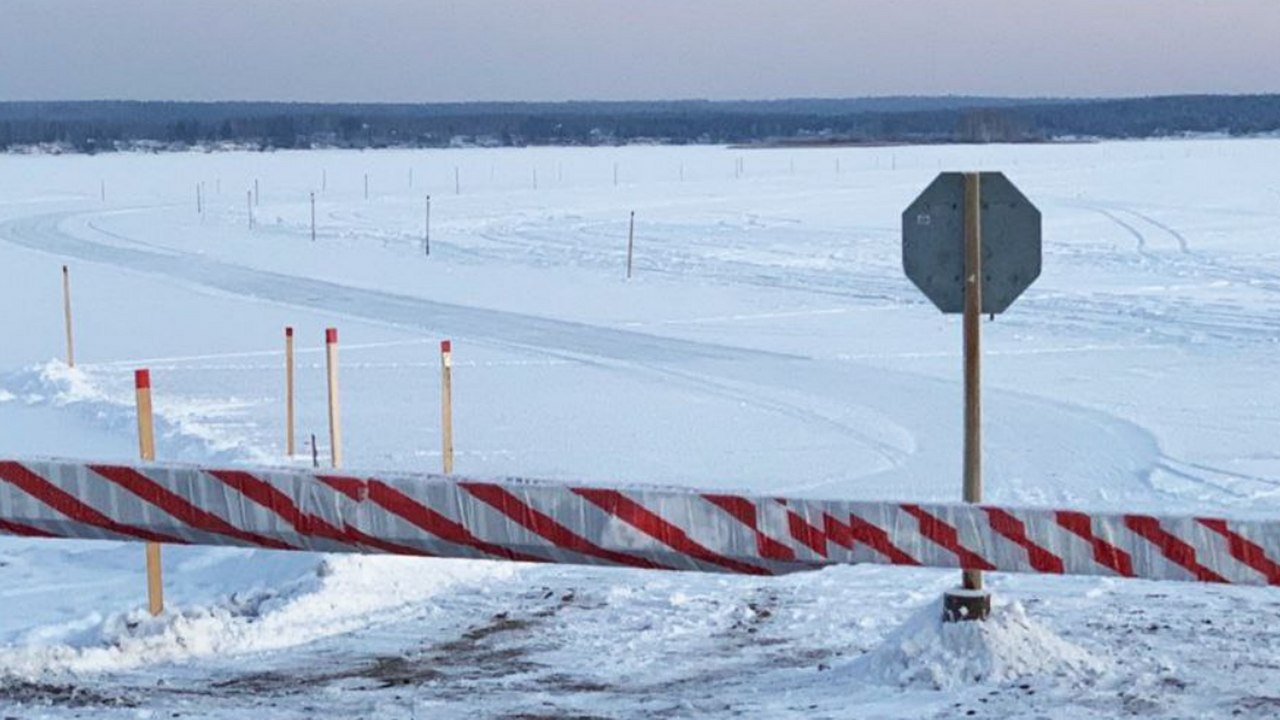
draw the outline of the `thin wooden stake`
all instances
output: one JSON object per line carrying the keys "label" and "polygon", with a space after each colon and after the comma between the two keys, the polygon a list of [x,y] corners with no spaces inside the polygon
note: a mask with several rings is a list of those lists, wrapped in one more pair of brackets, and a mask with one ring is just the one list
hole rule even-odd
{"label": "thin wooden stake", "polygon": [[426,194],[425,199],[424,224],[424,254],[429,256],[431,251],[430,242],[430,228],[431,206],[431,196]]}
{"label": "thin wooden stake", "polygon": [[628,280],[632,277],[632,267],[634,236],[635,212],[631,210],[630,217],[627,251],[627,255],[626,276]]}
{"label": "thin wooden stake", "polygon": [[314,243],[316,239],[316,221],[315,192],[310,192],[310,209],[311,231],[311,239]]}
{"label": "thin wooden stake", "polygon": [[448,475],[453,473],[454,460],[452,414],[452,392],[451,381],[452,361],[451,340],[444,340],[440,343],[442,382],[441,388],[442,414],[442,460],[443,472]]}
{"label": "thin wooden stake", "polygon": [[65,329],[66,339],[66,354],[68,367],[75,368],[75,363],[73,337],[71,301],[69,275],[69,269],[67,265],[63,265],[62,269]]}
{"label": "thin wooden stake", "polygon": [[[980,319],[982,304],[981,211],[980,173],[965,173],[965,287],[963,323],[964,365],[965,427],[963,500],[968,503],[980,503],[982,499],[981,449],[981,362]],[[982,590],[982,572],[966,570],[963,574],[963,587],[968,590]]]}
{"label": "thin wooden stake", "polygon": [[327,328],[326,333],[326,357],[328,396],[328,416],[330,433],[331,453],[331,464],[334,469],[340,468],[342,464],[341,435],[338,378],[338,357],[337,334],[336,328]]}
{"label": "thin wooden stake", "polygon": [[253,197],[253,202],[254,206],[258,206],[260,204],[259,185],[259,181],[255,178],[254,182]]}
{"label": "thin wooden stake", "polygon": [[460,194],[460,172],[459,168],[455,165],[455,193],[456,195]]}
{"label": "thin wooden stake", "polygon": [[[145,462],[155,461],[154,432],[150,375],[148,369],[140,369],[135,372],[136,401],[140,457]],[[145,550],[149,612],[153,616],[159,616],[164,610],[161,556],[161,551],[159,543],[147,542]]]}
{"label": "thin wooden stake", "polygon": [[294,335],[292,327],[285,327],[285,334],[286,396],[286,439],[287,457],[292,458],[295,454],[295,428],[294,373]]}
{"label": "thin wooden stake", "polygon": [[196,190],[197,210],[198,214],[203,215],[203,210],[201,192],[201,188],[200,183],[196,183]]}

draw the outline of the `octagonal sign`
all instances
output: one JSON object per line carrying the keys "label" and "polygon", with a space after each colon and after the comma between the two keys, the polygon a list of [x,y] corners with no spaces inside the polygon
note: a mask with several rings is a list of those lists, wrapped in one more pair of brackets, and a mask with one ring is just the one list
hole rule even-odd
{"label": "octagonal sign", "polygon": [[[963,172],[940,173],[903,213],[903,265],[907,277],[944,313],[962,313],[964,297],[964,215],[965,197]],[[1039,211],[1001,172],[982,172],[980,176],[982,283],[982,314],[1002,313],[1039,276],[1041,269],[1041,216]]]}

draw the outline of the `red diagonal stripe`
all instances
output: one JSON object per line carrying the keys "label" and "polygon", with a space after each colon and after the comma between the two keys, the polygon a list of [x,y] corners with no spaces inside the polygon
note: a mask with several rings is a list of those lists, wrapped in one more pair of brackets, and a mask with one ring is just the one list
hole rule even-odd
{"label": "red diagonal stripe", "polygon": [[247,472],[231,470],[208,470],[209,474],[241,493],[250,500],[272,512],[290,524],[301,535],[320,537],[357,546],[373,548],[396,554],[423,556],[431,556],[427,552],[411,547],[385,541],[368,535],[345,523],[341,529],[336,527],[319,516],[302,511],[292,499],[273,485]]}
{"label": "red diagonal stripe", "polygon": [[854,514],[850,513],[849,520],[849,527],[853,540],[867,545],[886,558],[893,564],[915,566],[921,565],[921,563],[893,544],[886,531],[862,519]]}
{"label": "red diagonal stripe", "polygon": [[754,575],[768,575],[773,574],[767,569],[722,556],[704,547],[693,540],[680,528],[670,523],[614,489],[574,488],[573,492],[585,498],[607,513],[620,519],[661,543],[695,559],[722,567],[733,572]]}
{"label": "red diagonal stripe", "polygon": [[504,488],[493,484],[469,482],[459,482],[460,486],[476,497],[527,529],[548,540],[558,547],[618,564],[647,569],[672,569],[646,559],[605,549],[574,533],[551,517],[532,507]]}
{"label": "red diagonal stripe", "polygon": [[1231,530],[1224,519],[1197,518],[1199,523],[1219,534],[1228,541],[1229,551],[1234,558],[1250,567],[1267,578],[1268,584],[1275,585],[1280,585],[1280,565],[1268,558],[1263,548]]}
{"label": "red diagonal stripe", "polygon": [[823,530],[827,538],[838,545],[848,550],[853,550],[855,545],[855,540],[850,525],[842,523],[830,514],[823,513]]}
{"label": "red diagonal stripe", "polygon": [[1156,518],[1142,515],[1124,515],[1124,523],[1131,531],[1155,545],[1167,559],[1191,572],[1199,581],[1206,582],[1225,583],[1227,580],[1197,561],[1195,548],[1163,529]]}
{"label": "red diagonal stripe", "polygon": [[489,555],[509,560],[528,562],[550,562],[545,558],[521,553],[477,538],[467,528],[404,494],[389,485],[377,480],[369,480],[366,484],[369,500],[423,530],[448,542],[472,548]]}
{"label": "red diagonal stripe", "polygon": [[963,546],[959,541],[957,529],[913,504],[902,504],[902,509],[918,521],[920,533],[929,540],[953,553],[959,560],[962,569],[995,571],[995,566],[974,552]]}
{"label": "red diagonal stripe", "polygon": [[1092,547],[1095,562],[1111,569],[1123,577],[1134,577],[1131,557],[1127,552],[1094,535],[1092,528],[1092,519],[1087,514],[1071,511],[1056,511],[1055,520],[1060,526],[1088,542]]}
{"label": "red diagonal stripe", "polygon": [[748,528],[755,534],[757,542],[757,552],[764,558],[783,561],[796,561],[794,550],[766,535],[759,527],[757,509],[754,503],[740,496],[717,494],[703,494],[704,498],[724,511]]}
{"label": "red diagonal stripe", "polygon": [[1027,535],[1025,524],[1016,517],[1003,509],[991,507],[984,507],[991,527],[997,533],[1025,549],[1031,566],[1037,571],[1042,573],[1063,574],[1064,564],[1061,558],[1030,540]]}
{"label": "red diagonal stripe", "polygon": [[271,549],[291,550],[296,548],[279,540],[243,530],[231,524],[222,518],[197,506],[132,468],[116,466],[88,465],[89,469],[163,511],[179,521],[196,529],[238,539],[248,543]]}
{"label": "red diagonal stripe", "polygon": [[123,535],[157,543],[186,544],[185,540],[122,524],[99,512],[17,462],[0,460],[0,479],[22,490],[54,510],[75,521]]}
{"label": "red diagonal stripe", "polygon": [[58,535],[29,526],[0,519],[0,533],[29,537],[50,538],[58,538]]}
{"label": "red diagonal stripe", "polygon": [[793,538],[807,547],[821,557],[827,558],[827,538],[823,530],[810,524],[796,512],[789,507],[784,499],[778,499],[777,502],[786,508],[789,530]]}

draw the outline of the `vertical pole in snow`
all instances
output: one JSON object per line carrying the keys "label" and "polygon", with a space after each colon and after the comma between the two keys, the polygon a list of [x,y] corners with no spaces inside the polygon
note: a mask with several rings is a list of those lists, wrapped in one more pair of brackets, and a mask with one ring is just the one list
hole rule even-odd
{"label": "vertical pole in snow", "polygon": [[327,169],[322,169],[322,192],[327,191]]}
{"label": "vertical pole in snow", "polygon": [[286,443],[287,457],[292,458],[295,454],[294,365],[294,335],[292,327],[285,327],[285,334],[286,396]]}
{"label": "vertical pole in snow", "polygon": [[328,415],[331,449],[331,466],[336,469],[341,467],[342,461],[338,374],[338,361],[337,332],[336,328],[327,328],[326,333],[326,358],[328,397]]}
{"label": "vertical pole in snow", "polygon": [[246,197],[248,216],[248,226],[251,231],[254,226],[252,191],[246,191]]}
{"label": "vertical pole in snow", "polygon": [[424,220],[424,255],[430,256],[430,222],[431,200],[430,195],[426,195],[425,199]]}
{"label": "vertical pole in snow", "polygon": [[316,239],[316,225],[315,202],[315,194],[313,191],[310,195],[310,205],[311,239],[314,243]]}
{"label": "vertical pole in snow", "polygon": [[100,197],[102,202],[106,202],[105,185],[105,180],[100,180]]}
{"label": "vertical pole in snow", "polygon": [[456,195],[460,194],[460,172],[459,168],[455,165],[455,193]]}
{"label": "vertical pole in snow", "polygon": [[453,473],[453,453],[452,402],[451,371],[452,367],[451,340],[443,340],[440,345],[441,358],[442,446],[442,460],[443,472],[447,475]]}
{"label": "vertical pole in snow", "polygon": [[[153,462],[155,458],[151,387],[150,377],[148,369],[140,369],[135,372],[135,383],[140,457],[145,462]],[[149,611],[152,616],[159,616],[164,609],[162,578],[161,552],[159,543],[147,542],[145,549]]]}
{"label": "vertical pole in snow", "polygon": [[364,200],[368,201],[369,197],[369,178],[367,172],[364,175]]}
{"label": "vertical pole in snow", "polygon": [[[980,503],[982,499],[981,452],[981,367],[980,320],[982,305],[981,206],[981,173],[965,173],[965,208],[964,219],[965,241],[965,267],[963,331],[964,379],[964,472],[963,500],[967,503]],[[990,615],[990,595],[983,591],[982,575],[980,570],[962,570],[962,590],[944,595],[944,618],[950,621],[984,619]]]}
{"label": "vertical pole in snow", "polygon": [[630,216],[627,251],[627,255],[626,276],[628,280],[632,277],[632,266],[634,238],[634,228],[635,212],[631,211]]}
{"label": "vertical pole in snow", "polygon": [[197,210],[198,214],[203,215],[202,199],[201,194],[201,187],[199,183],[196,183],[196,190]]}
{"label": "vertical pole in snow", "polygon": [[69,276],[69,269],[67,265],[63,265],[62,270],[64,310],[64,318],[66,341],[66,355],[68,367],[74,368],[75,364],[73,338],[71,302]]}
{"label": "vertical pole in snow", "polygon": [[537,171],[535,167],[532,171],[532,189],[537,191],[538,186]]}
{"label": "vertical pole in snow", "polygon": [[615,162],[613,166],[613,185],[616,187],[618,184],[618,178],[619,174],[618,169],[618,163]]}
{"label": "vertical pole in snow", "polygon": [[257,207],[260,203],[259,182],[255,177],[254,183],[253,196],[253,205]]}

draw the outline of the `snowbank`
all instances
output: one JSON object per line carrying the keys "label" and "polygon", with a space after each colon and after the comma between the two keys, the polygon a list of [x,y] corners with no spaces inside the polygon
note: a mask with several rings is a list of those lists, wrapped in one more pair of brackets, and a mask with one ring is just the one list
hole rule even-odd
{"label": "snowbank", "polygon": [[1005,683],[1033,676],[1052,676],[1069,683],[1086,681],[1101,676],[1109,664],[1058,636],[1029,617],[1021,604],[1016,602],[996,607],[987,622],[943,623],[941,599],[926,605],[870,652],[850,663],[845,670],[852,676],[875,683],[913,689],[949,690],[978,683]]}

